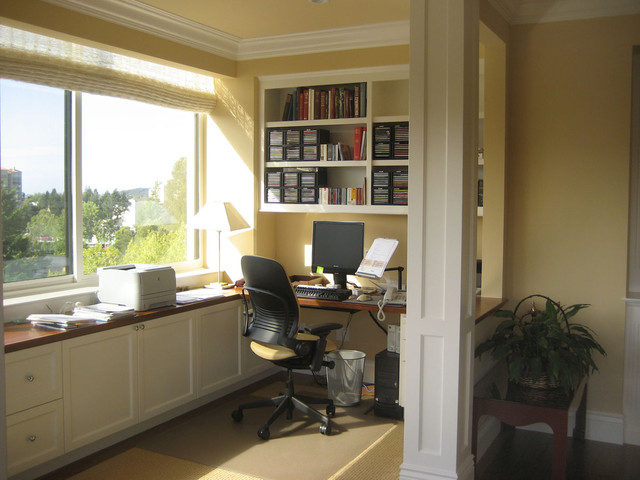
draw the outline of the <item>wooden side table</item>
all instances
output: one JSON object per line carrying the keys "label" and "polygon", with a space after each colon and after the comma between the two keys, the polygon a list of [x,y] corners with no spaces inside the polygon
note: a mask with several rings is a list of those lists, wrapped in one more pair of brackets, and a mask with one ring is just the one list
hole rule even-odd
{"label": "wooden side table", "polygon": [[[504,424],[515,427],[541,423],[549,424],[553,432],[552,471],[552,480],[561,480],[566,478],[569,410],[576,409],[576,422],[572,437],[582,440],[585,438],[587,379],[583,380],[572,395],[565,394],[562,390],[536,391],[507,382],[506,368],[496,367],[478,384],[474,395],[472,429],[472,453],[475,458],[477,451],[477,429],[479,419],[485,415],[494,416]],[[500,392],[499,397],[493,394]]]}

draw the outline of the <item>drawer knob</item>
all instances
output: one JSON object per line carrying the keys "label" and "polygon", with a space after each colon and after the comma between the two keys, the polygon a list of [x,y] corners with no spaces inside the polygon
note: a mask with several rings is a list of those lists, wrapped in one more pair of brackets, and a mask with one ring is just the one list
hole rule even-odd
{"label": "drawer knob", "polygon": [[30,442],[35,442],[35,441],[37,438],[37,436],[32,434],[28,436],[27,439]]}
{"label": "drawer knob", "polygon": [[29,374],[25,376],[25,380],[28,382],[33,382],[35,380],[35,376],[34,376],[30,374]]}

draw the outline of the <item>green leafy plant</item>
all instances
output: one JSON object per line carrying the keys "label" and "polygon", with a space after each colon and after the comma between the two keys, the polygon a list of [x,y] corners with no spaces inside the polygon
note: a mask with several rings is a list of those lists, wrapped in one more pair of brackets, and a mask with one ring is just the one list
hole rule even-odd
{"label": "green leafy plant", "polygon": [[[522,385],[544,385],[548,388],[561,387],[567,392],[572,392],[581,379],[599,369],[592,356],[596,351],[605,357],[606,353],[602,346],[595,340],[593,331],[586,326],[568,321],[589,304],[577,304],[566,307],[543,295],[530,295],[519,301],[514,310],[498,310],[496,316],[506,318],[496,328],[492,336],[477,346],[474,356],[481,357],[484,352],[490,352],[495,360],[507,360],[509,380]],[[519,316],[517,311],[526,300],[531,300],[531,309]],[[537,310],[534,302],[535,298],[545,299],[545,310]]]}

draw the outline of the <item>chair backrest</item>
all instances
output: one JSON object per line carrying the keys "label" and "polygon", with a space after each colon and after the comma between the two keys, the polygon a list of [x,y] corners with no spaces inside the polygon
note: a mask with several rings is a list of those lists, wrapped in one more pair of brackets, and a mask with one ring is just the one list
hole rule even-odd
{"label": "chair backrest", "polygon": [[275,260],[258,256],[246,255],[241,258],[241,265],[245,283],[244,289],[249,292],[249,301],[252,307],[252,316],[246,327],[245,335],[255,340],[262,342],[282,345],[290,347],[296,343],[294,339],[298,329],[299,309],[297,299],[288,277],[282,265]]}

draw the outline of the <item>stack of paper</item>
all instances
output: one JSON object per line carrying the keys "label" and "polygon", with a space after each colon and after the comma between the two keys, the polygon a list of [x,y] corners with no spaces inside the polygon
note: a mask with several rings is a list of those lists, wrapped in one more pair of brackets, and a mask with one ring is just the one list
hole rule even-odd
{"label": "stack of paper", "polygon": [[72,329],[87,325],[92,325],[96,323],[96,319],[90,317],[84,316],[57,314],[32,314],[27,317],[27,320],[34,326],[59,330],[65,330]]}
{"label": "stack of paper", "polygon": [[87,305],[79,305],[74,308],[73,317],[84,318],[90,318],[102,322],[129,317],[135,315],[135,310],[132,308],[120,305],[107,303],[97,303],[99,304]]}

